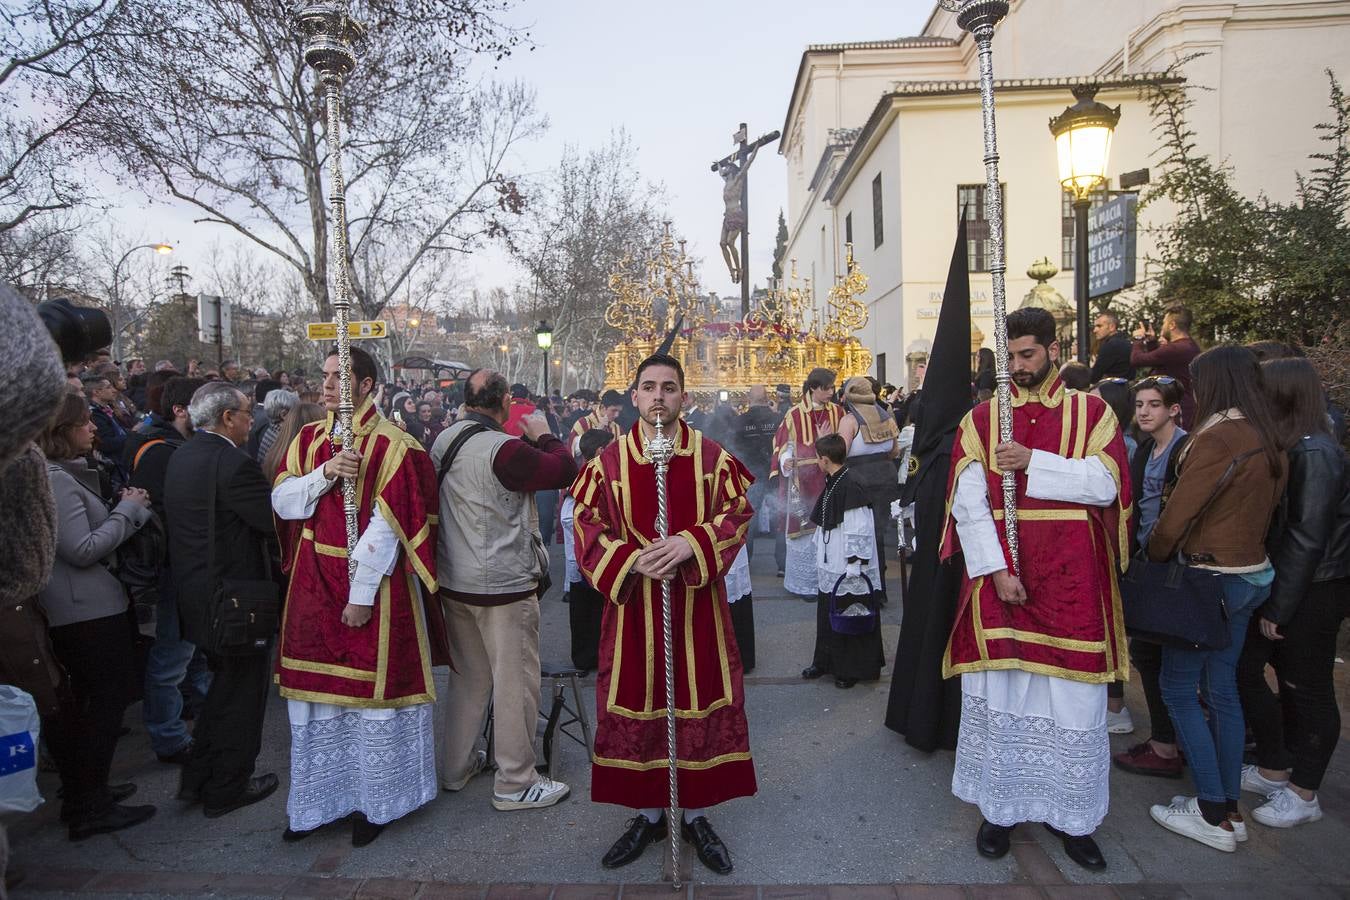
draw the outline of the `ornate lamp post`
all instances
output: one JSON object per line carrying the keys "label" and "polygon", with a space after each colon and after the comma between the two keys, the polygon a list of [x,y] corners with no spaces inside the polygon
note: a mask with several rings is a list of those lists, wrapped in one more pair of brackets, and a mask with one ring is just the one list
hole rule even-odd
{"label": "ornate lamp post", "polygon": [[[979,65],[979,83],[983,121],[984,154],[987,182],[985,194],[986,214],[990,232],[990,263],[996,363],[996,391],[1000,443],[1012,440],[1012,413],[1006,318],[1006,268],[1001,185],[999,177],[992,61],[992,41],[996,25],[1009,13],[1009,0],[938,0],[942,8],[956,13],[958,25],[971,34],[977,45]],[[1019,569],[1019,548],[1015,472],[1003,472],[1002,484],[1005,533],[1014,569]]]}
{"label": "ornate lamp post", "polygon": [[553,334],[551,326],[545,320],[541,320],[535,332],[538,345],[544,353],[543,395],[546,399],[549,395],[549,360]]}
{"label": "ornate lamp post", "polygon": [[136,245],[126,251],[114,266],[110,295],[113,318],[112,324],[113,342],[112,351],[114,361],[121,362],[121,335],[128,328],[144,317],[145,313],[119,325],[118,319],[121,311],[120,296],[120,269],[129,257],[136,251],[142,249],[149,249],[161,255],[167,255],[173,252],[173,247],[166,242],[152,244]]}
{"label": "ornate lamp post", "polygon": [[1088,363],[1090,354],[1089,321],[1087,222],[1091,193],[1106,182],[1106,171],[1113,132],[1120,118],[1120,107],[1111,108],[1095,100],[1096,86],[1083,86],[1072,89],[1077,102],[1049,122],[1049,128],[1056,141],[1059,175],[1062,186],[1074,193],[1075,247],[1076,350],[1079,362]]}

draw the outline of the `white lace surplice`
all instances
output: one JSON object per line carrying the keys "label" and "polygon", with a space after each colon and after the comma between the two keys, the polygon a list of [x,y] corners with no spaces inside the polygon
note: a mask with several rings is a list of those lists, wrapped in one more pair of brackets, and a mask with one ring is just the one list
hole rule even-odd
{"label": "white lace surplice", "polygon": [[[1106,686],[1013,670],[970,672],[962,675],[962,709],[952,788],[958,798],[977,805],[990,823],[1007,826],[1023,822],[1044,822],[1070,835],[1091,835],[1105,817],[1109,802],[1110,745],[1106,725]],[[981,467],[969,466],[959,476],[952,507],[970,578],[1004,569],[1005,564],[987,494],[987,480]],[[1037,450],[1028,469],[1028,493],[1039,498],[1101,506],[1115,501],[1115,483],[1098,459],[1069,460]]]}
{"label": "white lace surplice", "polygon": [[817,589],[817,578],[815,560],[814,531],[797,537],[787,537],[786,542],[786,557],[784,587],[787,592],[801,596],[815,596]]}
{"label": "white lace surplice", "polygon": [[[876,556],[874,522],[870,506],[845,510],[842,524],[831,530],[817,529],[813,536],[816,553],[817,591],[830,595],[841,576],[845,576],[837,591],[838,595],[870,595],[867,580],[871,583],[872,590],[881,590],[882,582]],[[862,560],[860,576],[846,576],[847,562],[852,556]]]}
{"label": "white lace surplice", "polygon": [[744,597],[750,595],[752,591],[747,547],[743,544],[739,550],[724,578],[725,589],[728,602],[733,604]]}
{"label": "white lace surplice", "polygon": [[986,820],[1005,827],[1022,822],[1044,822],[1070,835],[1092,834],[1105,817],[1109,802],[1110,747],[1106,727],[1106,685],[1076,682],[1014,670],[962,674],[962,709],[952,788],[958,798],[977,805]]}
{"label": "white lace surplice", "polygon": [[374,824],[385,824],[401,817],[435,798],[438,792],[434,747],[433,704],[427,703],[398,708],[352,708],[289,699],[287,708],[291,726],[291,781],[287,810],[291,830],[309,830],[360,811]]}

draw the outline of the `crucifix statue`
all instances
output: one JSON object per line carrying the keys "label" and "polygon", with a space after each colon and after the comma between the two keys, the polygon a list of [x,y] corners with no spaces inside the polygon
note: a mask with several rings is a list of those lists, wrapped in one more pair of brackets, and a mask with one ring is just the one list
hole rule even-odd
{"label": "crucifix statue", "polygon": [[711,169],[723,178],[724,214],[720,240],[720,247],[732,281],[741,286],[743,316],[750,312],[750,282],[746,272],[748,264],[748,169],[755,157],[759,148],[778,139],[781,132],[774,131],[762,136],[752,143],[747,141],[747,123],[742,123],[732,139],[739,145],[736,151],[712,164]]}

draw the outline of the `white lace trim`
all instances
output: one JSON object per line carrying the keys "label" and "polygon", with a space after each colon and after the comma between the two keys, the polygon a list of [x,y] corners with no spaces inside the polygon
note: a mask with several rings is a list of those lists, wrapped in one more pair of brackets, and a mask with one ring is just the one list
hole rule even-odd
{"label": "white lace trim", "polygon": [[812,533],[793,538],[789,537],[786,541],[786,559],[784,587],[787,592],[801,596],[815,596],[818,590],[817,581],[816,551]]}
{"label": "white lace trim", "polygon": [[378,717],[364,715],[362,710],[344,709],[336,716],[318,717],[298,722],[292,718],[291,781],[287,810],[291,829],[299,831],[312,829],[360,811],[374,824],[385,824],[403,816],[436,797],[438,789],[435,766],[433,704],[418,704]]}
{"label": "white lace trim", "polygon": [[1104,727],[1084,731],[1059,727],[1052,718],[991,710],[987,700],[964,693],[952,789],[957,798],[977,805],[988,822],[1005,826],[1026,822],[1043,822],[1070,835],[1089,835],[1101,824],[1109,806],[1110,741]]}

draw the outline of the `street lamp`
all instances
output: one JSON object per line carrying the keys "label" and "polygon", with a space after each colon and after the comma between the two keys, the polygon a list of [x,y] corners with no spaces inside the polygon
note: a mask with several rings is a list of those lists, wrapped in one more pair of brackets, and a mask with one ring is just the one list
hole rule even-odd
{"label": "street lamp", "polygon": [[121,356],[121,336],[122,332],[143,318],[145,313],[120,326],[116,325],[116,320],[120,315],[120,269],[131,254],[140,249],[149,249],[160,255],[167,255],[173,253],[173,247],[167,243],[161,243],[138,245],[132,247],[122,255],[114,267],[111,291],[111,295],[114,324],[113,330],[113,360],[120,362]]}
{"label": "street lamp", "polygon": [[1087,221],[1091,193],[1107,181],[1106,172],[1113,132],[1120,119],[1120,107],[1112,108],[1095,100],[1096,85],[1084,85],[1072,89],[1077,102],[1049,121],[1049,128],[1056,141],[1059,176],[1063,189],[1072,191],[1074,196],[1073,208],[1075,217],[1075,257],[1076,343],[1079,362],[1089,362],[1089,323]]}
{"label": "street lamp", "polygon": [[535,331],[538,345],[544,353],[543,380],[543,394],[546,399],[549,395],[549,382],[548,365],[553,332],[551,327],[546,320],[541,320]]}

